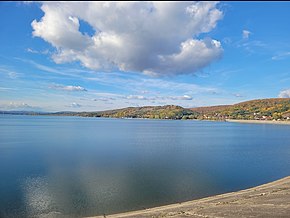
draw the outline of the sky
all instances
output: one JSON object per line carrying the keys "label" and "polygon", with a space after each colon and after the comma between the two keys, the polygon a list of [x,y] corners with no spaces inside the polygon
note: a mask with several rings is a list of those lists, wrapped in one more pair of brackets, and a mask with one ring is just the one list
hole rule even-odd
{"label": "sky", "polygon": [[290,98],[290,2],[143,2],[0,2],[0,110],[57,111],[97,111],[135,106],[162,105],[178,105],[188,108],[202,106],[232,104],[253,99],[272,98]]}

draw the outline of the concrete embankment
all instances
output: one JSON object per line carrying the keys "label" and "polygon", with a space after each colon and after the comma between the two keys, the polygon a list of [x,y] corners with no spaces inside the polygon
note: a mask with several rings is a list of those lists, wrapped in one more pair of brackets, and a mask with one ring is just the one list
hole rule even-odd
{"label": "concrete embankment", "polygon": [[250,217],[267,217],[271,218],[276,217],[290,217],[290,176],[276,181],[252,188],[240,191],[224,194],[186,202],[178,204],[175,204],[159,207],[143,210],[124,213],[104,216],[98,216],[94,218],[108,217],[109,218],[141,218],[173,217],[206,217],[210,218],[227,217],[243,218]]}

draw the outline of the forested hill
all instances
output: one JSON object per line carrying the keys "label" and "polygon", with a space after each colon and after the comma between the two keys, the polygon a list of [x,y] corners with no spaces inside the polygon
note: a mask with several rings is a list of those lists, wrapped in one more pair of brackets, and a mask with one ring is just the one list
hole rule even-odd
{"label": "forested hill", "polygon": [[257,120],[279,120],[290,119],[290,98],[274,98],[270,99],[263,99],[247,101],[232,105],[225,105],[208,107],[204,107],[192,108],[191,110],[199,114],[199,119],[211,119],[215,120],[234,119]]}
{"label": "forested hill", "polygon": [[167,105],[165,106],[154,106],[134,107],[130,107],[121,109],[111,110],[99,112],[83,112],[78,114],[78,115],[85,116],[104,117],[121,118],[140,118],[161,119],[197,119],[199,114],[189,109],[186,109],[179,106],[171,105]]}
{"label": "forested hill", "polygon": [[272,99],[267,99],[253,100],[231,105],[225,105],[205,107],[200,107],[187,109],[182,107],[173,105],[159,106],[130,107],[126,108],[113,110],[94,112],[60,112],[54,113],[24,112],[2,111],[3,114],[18,114],[41,115],[70,116],[99,117],[126,118],[139,118],[162,119],[195,119],[218,120],[232,119],[253,120],[290,120],[290,98],[274,98]]}
{"label": "forested hill", "polygon": [[234,119],[257,120],[283,120],[290,119],[290,98],[275,98],[271,99],[267,99],[253,100],[240,103],[232,105],[225,105],[205,107],[200,107],[188,109],[173,105],[161,106],[130,107],[121,109],[105,111],[101,112],[87,112],[77,113],[77,115],[84,116],[106,117],[123,118],[139,118],[162,119],[198,119],[217,120]]}

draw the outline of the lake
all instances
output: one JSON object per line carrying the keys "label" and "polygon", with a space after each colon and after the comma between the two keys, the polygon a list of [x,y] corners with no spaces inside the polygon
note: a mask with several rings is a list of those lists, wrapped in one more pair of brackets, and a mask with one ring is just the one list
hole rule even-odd
{"label": "lake", "polygon": [[222,193],[244,189],[268,182],[290,175],[290,125],[246,124],[188,120],[157,120],[123,119],[68,117],[0,115],[0,217],[40,217],[48,215],[52,217],[78,217],[116,213],[158,206],[195,199]]}

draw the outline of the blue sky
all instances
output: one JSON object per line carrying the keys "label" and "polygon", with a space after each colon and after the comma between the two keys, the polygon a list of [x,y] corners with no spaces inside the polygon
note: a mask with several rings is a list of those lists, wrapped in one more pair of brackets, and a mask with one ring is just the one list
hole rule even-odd
{"label": "blue sky", "polygon": [[290,2],[218,2],[154,3],[150,2],[104,3],[81,2],[57,3],[52,2],[42,3],[0,2],[0,110],[78,111],[95,111],[132,106],[175,104],[185,107],[191,107],[226,104],[231,104],[253,99],[283,97],[290,97],[290,41],[289,14]]}

